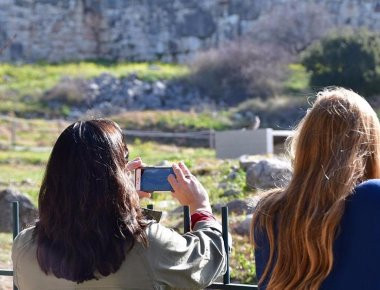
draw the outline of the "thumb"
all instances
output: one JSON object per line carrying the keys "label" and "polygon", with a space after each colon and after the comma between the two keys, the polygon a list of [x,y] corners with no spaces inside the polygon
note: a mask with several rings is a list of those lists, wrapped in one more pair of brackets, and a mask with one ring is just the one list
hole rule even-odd
{"label": "thumb", "polygon": [[138,195],[140,199],[146,198],[150,198],[151,197],[151,193],[142,191],[137,191]]}
{"label": "thumb", "polygon": [[128,171],[132,171],[138,168],[142,167],[142,160],[140,159],[136,159],[132,161],[127,164],[126,168]]}

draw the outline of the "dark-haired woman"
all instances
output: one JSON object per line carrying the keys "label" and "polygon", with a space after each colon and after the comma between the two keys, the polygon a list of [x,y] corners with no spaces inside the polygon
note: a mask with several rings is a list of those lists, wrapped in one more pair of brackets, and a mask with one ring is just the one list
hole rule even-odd
{"label": "dark-haired woman", "polygon": [[127,164],[128,149],[124,143],[121,130],[114,122],[106,120],[78,121],[65,129],[56,142],[47,165],[45,176],[39,194],[39,219],[34,227],[22,231],[14,241],[12,256],[14,268],[14,280],[19,289],[159,289],[165,286],[188,288],[202,288],[209,284],[225,271],[225,255],[220,226],[212,215],[207,193],[199,182],[182,163],[173,166],[175,176],[170,176],[169,180],[174,190],[173,195],[184,205],[189,205],[192,215],[192,232],[181,235],[145,217],[139,205],[139,197],[128,176],[128,170],[141,166],[141,159]]}

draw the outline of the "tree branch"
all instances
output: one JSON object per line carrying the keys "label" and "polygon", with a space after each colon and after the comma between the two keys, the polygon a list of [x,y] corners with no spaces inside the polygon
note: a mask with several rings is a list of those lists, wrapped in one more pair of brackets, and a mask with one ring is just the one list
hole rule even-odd
{"label": "tree branch", "polygon": [[6,41],[4,46],[2,47],[0,47],[0,55],[10,46],[15,39],[17,35],[18,34],[14,34],[13,36]]}

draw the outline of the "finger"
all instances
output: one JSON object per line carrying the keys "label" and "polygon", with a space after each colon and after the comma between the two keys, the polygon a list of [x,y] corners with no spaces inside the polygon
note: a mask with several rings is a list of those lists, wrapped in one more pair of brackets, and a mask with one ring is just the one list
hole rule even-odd
{"label": "finger", "polygon": [[140,199],[145,198],[149,198],[151,197],[151,193],[142,191],[138,191],[138,194]]}
{"label": "finger", "polygon": [[174,199],[178,199],[175,193],[176,192],[171,192],[171,194]]}
{"label": "finger", "polygon": [[142,165],[142,164],[141,160],[134,160],[132,161],[127,163],[127,168],[132,170],[137,168],[137,167]]}
{"label": "finger", "polygon": [[173,174],[170,174],[167,179],[168,179],[168,181],[172,187],[174,191],[174,192],[178,191],[179,187],[179,184],[177,180]]}
{"label": "finger", "polygon": [[182,170],[177,164],[173,164],[173,166],[172,167],[176,177],[179,183],[180,182],[185,182],[185,176]]}
{"label": "finger", "polygon": [[135,158],[131,161],[129,162],[139,161],[140,160],[141,162],[141,157],[137,157]]}
{"label": "finger", "polygon": [[141,159],[138,159],[134,160],[128,163],[126,167],[128,171],[131,171],[136,169],[142,167],[142,163]]}
{"label": "finger", "polygon": [[185,176],[190,176],[192,175],[190,171],[184,163],[185,162],[181,162],[180,161],[179,166],[182,170]]}

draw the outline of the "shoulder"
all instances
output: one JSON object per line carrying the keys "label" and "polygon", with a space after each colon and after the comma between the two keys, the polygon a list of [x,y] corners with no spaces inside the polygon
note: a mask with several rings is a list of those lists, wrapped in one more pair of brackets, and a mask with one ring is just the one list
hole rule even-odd
{"label": "shoulder", "polygon": [[149,240],[153,240],[157,238],[158,237],[170,235],[175,232],[174,231],[174,230],[168,228],[155,221],[151,221],[147,228],[146,229],[147,236]]}
{"label": "shoulder", "polygon": [[[164,244],[176,242],[185,241],[184,236],[180,234],[174,230],[166,227],[156,222],[151,222],[147,228],[146,231],[149,242],[155,244]],[[197,232],[217,232],[218,234],[222,232],[222,227],[218,222],[214,221],[201,221],[196,223],[192,233]]]}
{"label": "shoulder", "polygon": [[35,228],[34,226],[23,230],[17,235],[13,242],[12,252],[21,250],[26,246],[27,246],[33,242],[33,232]]}
{"label": "shoulder", "polygon": [[152,221],[148,226],[146,229],[148,240],[150,244],[155,242],[163,237],[166,237],[171,235],[173,231],[173,230],[167,228],[158,223],[159,222]]}
{"label": "shoulder", "polygon": [[146,228],[149,245],[145,252],[161,256],[170,253],[177,253],[190,251],[200,245],[219,244],[222,239],[222,229],[220,224],[214,221],[201,221],[196,223],[193,231],[186,233],[182,235],[172,229],[170,229],[158,223],[152,223]]}
{"label": "shoulder", "polygon": [[14,267],[16,268],[18,263],[19,258],[33,246],[33,232],[35,227],[33,226],[22,231],[17,235],[13,242],[12,249],[12,259]]}
{"label": "shoulder", "polygon": [[356,186],[352,193],[347,197],[345,211],[347,215],[353,214],[362,216],[375,215],[380,217],[378,213],[380,213],[380,179],[372,179],[364,182]]}
{"label": "shoulder", "polygon": [[352,195],[351,200],[354,200],[366,202],[380,202],[380,179],[372,179],[364,182],[356,186]]}
{"label": "shoulder", "polygon": [[147,228],[146,231],[149,244],[149,248],[150,250],[167,248],[172,247],[181,242],[182,238],[181,235],[172,229],[166,227],[156,222],[151,222]]}
{"label": "shoulder", "polygon": [[366,181],[365,181],[358,185],[357,185],[355,190],[369,190],[371,191],[376,190],[376,191],[380,190],[380,179],[371,179]]}

